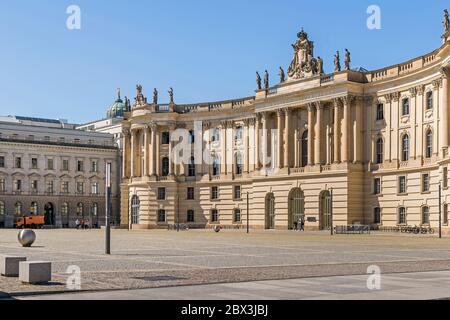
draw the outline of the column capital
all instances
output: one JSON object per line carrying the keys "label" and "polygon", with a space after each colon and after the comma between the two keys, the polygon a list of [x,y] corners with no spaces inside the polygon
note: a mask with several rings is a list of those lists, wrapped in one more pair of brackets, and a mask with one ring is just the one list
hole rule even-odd
{"label": "column capital", "polygon": [[385,93],[384,98],[386,102],[387,103],[391,103],[392,99],[392,95],[390,94],[386,94]]}
{"label": "column capital", "polygon": [[316,108],[316,105],[313,101],[312,103],[308,103],[307,105],[307,109],[309,113],[313,113],[314,112]]}
{"label": "column capital", "polygon": [[416,97],[417,93],[417,88],[415,87],[411,88],[410,87],[409,91],[412,97]]}
{"label": "column capital", "polygon": [[416,87],[417,94],[420,96],[422,96],[425,90],[425,85],[420,85]]}
{"label": "column capital", "polygon": [[400,92],[395,92],[391,94],[391,97],[394,102],[398,102],[400,98]]}
{"label": "column capital", "polygon": [[437,79],[433,81],[432,82],[433,89],[436,90],[439,88],[442,88],[442,78],[438,79]]}
{"label": "column capital", "polygon": [[439,70],[443,77],[445,78],[449,78],[450,76],[450,67],[448,66],[444,66],[446,67],[443,67]]}
{"label": "column capital", "polygon": [[347,95],[345,96],[344,96],[340,98],[344,106],[346,105],[350,105],[356,98],[355,96],[351,95]]}
{"label": "column capital", "polygon": [[129,128],[122,128],[122,133],[124,137],[129,138],[131,136],[131,132]]}

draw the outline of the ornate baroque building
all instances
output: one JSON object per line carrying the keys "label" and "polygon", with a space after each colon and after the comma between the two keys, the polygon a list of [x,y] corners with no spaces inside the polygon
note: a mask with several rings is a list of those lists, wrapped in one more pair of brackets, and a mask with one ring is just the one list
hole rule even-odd
{"label": "ornate baroque building", "polygon": [[[166,105],[158,104],[157,91],[152,103],[148,103],[139,85],[135,104],[124,122],[123,175],[121,187],[121,219],[123,227],[144,228],[164,228],[176,222],[189,223],[193,228],[220,225],[226,227],[244,227],[247,222],[247,193],[249,198],[249,223],[252,228],[271,229],[290,229],[303,217],[308,229],[329,229],[332,209],[334,225],[359,223],[385,226],[408,225],[438,225],[439,217],[438,188],[442,186],[442,222],[447,229],[450,192],[448,187],[449,145],[449,101],[450,51],[449,32],[446,26],[442,46],[433,52],[400,64],[372,71],[350,68],[350,53],[346,50],[344,67],[341,71],[339,54],[335,58],[335,73],[324,75],[322,58],[314,58],[313,43],[302,30],[294,47],[295,54],[286,76],[280,67],[280,83],[270,87],[267,72],[262,80],[258,73],[256,96],[227,101],[186,105],[175,104],[170,90],[171,102]],[[188,142],[192,147],[187,162],[181,165],[175,163],[178,158],[186,156],[175,149],[180,140],[177,128],[189,131]],[[200,147],[204,154],[198,152],[194,147]]]}
{"label": "ornate baroque building", "polygon": [[75,129],[75,125],[68,124],[64,121],[21,117],[0,117],[0,227],[12,227],[19,216],[39,215],[44,216],[46,225],[57,227],[74,227],[77,218],[89,219],[90,223],[99,226],[104,224],[105,192],[105,170],[106,162],[112,163],[112,194],[113,222],[119,224],[119,191],[117,182],[121,174],[116,171],[119,160],[119,151],[112,135],[104,133],[86,132]]}

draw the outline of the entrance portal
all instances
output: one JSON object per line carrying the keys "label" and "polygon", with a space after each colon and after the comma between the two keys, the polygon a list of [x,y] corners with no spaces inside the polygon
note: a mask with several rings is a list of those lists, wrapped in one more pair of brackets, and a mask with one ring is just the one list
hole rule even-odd
{"label": "entrance portal", "polygon": [[51,226],[55,225],[55,224],[54,205],[51,203],[47,203],[44,207],[44,215],[45,225],[51,225]]}
{"label": "entrance portal", "polygon": [[304,195],[303,191],[299,188],[294,188],[296,189],[291,190],[289,197],[289,229],[291,230],[295,229],[300,226],[300,222],[305,219],[304,202]]}

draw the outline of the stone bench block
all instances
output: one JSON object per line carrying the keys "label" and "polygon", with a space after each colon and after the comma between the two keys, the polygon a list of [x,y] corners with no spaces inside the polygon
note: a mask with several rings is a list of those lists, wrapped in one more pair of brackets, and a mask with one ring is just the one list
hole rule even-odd
{"label": "stone bench block", "polygon": [[35,284],[39,284],[46,283],[51,281],[51,262],[37,261],[29,261],[25,262],[19,262],[19,280],[24,283]]}
{"label": "stone bench block", "polygon": [[27,258],[25,257],[12,256],[0,255],[0,273],[2,276],[11,277],[18,277],[19,275],[19,263],[27,260]]}

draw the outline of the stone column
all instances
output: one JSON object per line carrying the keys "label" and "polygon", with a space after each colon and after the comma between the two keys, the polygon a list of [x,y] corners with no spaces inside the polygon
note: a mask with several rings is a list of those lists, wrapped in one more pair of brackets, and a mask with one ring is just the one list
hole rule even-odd
{"label": "stone column", "polygon": [[284,143],[285,147],[284,154],[284,167],[289,168],[290,166],[290,145],[289,140],[290,142],[290,136],[291,126],[290,126],[292,111],[291,109],[286,109],[284,110],[285,118],[285,124]]}
{"label": "stone column", "polygon": [[384,144],[385,160],[391,162],[392,160],[392,151],[391,153],[392,147],[392,98],[391,94],[386,94],[384,97],[386,102],[386,106],[384,110],[386,122],[386,129],[387,135],[386,140]]}
{"label": "stone column", "polygon": [[149,148],[149,141],[148,137],[149,133],[149,126],[145,126],[144,131],[144,161],[143,176],[146,177],[148,176],[149,158],[148,150]]}
{"label": "stone column", "polygon": [[249,174],[250,170],[249,151],[249,140],[250,124],[250,120],[252,119],[245,119],[244,122],[244,172]]}
{"label": "stone column", "polygon": [[310,103],[312,104],[308,104],[308,163],[309,167],[314,165],[314,161],[313,146],[314,146],[313,141],[313,132],[314,128],[313,123],[314,111],[315,109],[314,104]]}
{"label": "stone column", "polygon": [[449,129],[448,120],[449,122],[448,113],[449,104],[448,97],[449,83],[448,79],[450,76],[450,67],[441,68],[441,72],[443,76],[441,85],[442,89],[441,91],[439,105],[440,103],[440,130],[441,142],[442,150],[444,150],[443,154],[446,158],[449,144],[448,141],[448,134],[449,136],[448,127]]}
{"label": "stone column", "polygon": [[222,174],[227,175],[228,171],[227,152],[227,121],[222,121],[221,124],[221,147],[222,159],[221,172]]}
{"label": "stone column", "polygon": [[123,134],[122,156],[122,178],[126,179],[125,178],[129,177],[127,163],[128,157],[131,153],[130,151],[131,143],[131,139],[130,132],[128,129],[124,129],[122,134]]}
{"label": "stone column", "polygon": [[343,118],[343,126],[342,147],[341,152],[342,162],[347,163],[349,162],[349,143],[348,145],[349,137],[349,130],[350,114],[350,110],[351,102],[352,98],[349,96],[347,96],[342,98],[344,111]]}
{"label": "stone column", "polygon": [[322,119],[324,106],[321,102],[317,102],[319,103],[316,103],[316,111],[317,109],[316,116],[315,137],[315,145],[314,149],[315,153],[315,163],[316,165],[320,165],[322,164],[321,151],[321,146],[322,126]]}
{"label": "stone column", "polygon": [[173,148],[172,134],[175,128],[176,127],[170,126],[169,127],[169,152],[169,176],[174,176],[174,163]]}
{"label": "stone column", "polygon": [[156,176],[156,162],[155,164],[156,158],[156,125],[152,124],[151,126],[150,124],[151,134],[151,146],[150,165],[150,175],[152,176]]}
{"label": "stone column", "polygon": [[260,114],[256,114],[255,124],[254,128],[255,134],[254,132],[255,140],[255,168],[256,170],[260,170],[261,166],[260,161],[260,130],[261,116]]}
{"label": "stone column", "polygon": [[161,171],[160,169],[161,165],[160,160],[160,149],[161,139],[159,129],[156,125],[155,127],[155,137],[156,141],[155,146],[155,165],[156,175],[159,176],[161,175]]}
{"label": "stone column", "polygon": [[280,170],[283,166],[283,159],[282,155],[283,151],[283,144],[282,125],[282,118],[283,112],[280,108],[277,111],[277,166]]}
{"label": "stone column", "polygon": [[130,162],[131,174],[131,178],[135,177],[135,153],[136,135],[136,130],[132,130],[131,133],[131,153],[130,151],[131,157]]}
{"label": "stone column", "polygon": [[334,143],[334,163],[338,164],[339,163],[341,162],[340,155],[340,151],[341,146],[340,143],[341,139],[340,124],[340,107],[341,103],[340,99],[334,99],[333,104],[334,102],[334,134],[333,136],[334,140],[333,145]]}
{"label": "stone column", "polygon": [[267,114],[265,111],[262,115],[263,133],[262,140],[262,168],[265,169],[266,169],[267,165],[267,137],[268,139],[267,132]]}
{"label": "stone column", "polygon": [[363,141],[362,138],[361,126],[362,118],[362,110],[364,101],[362,97],[358,97],[356,105],[356,112],[355,110],[356,116],[355,124],[354,143],[354,162],[357,163],[361,163],[362,161],[362,151],[361,153]]}

